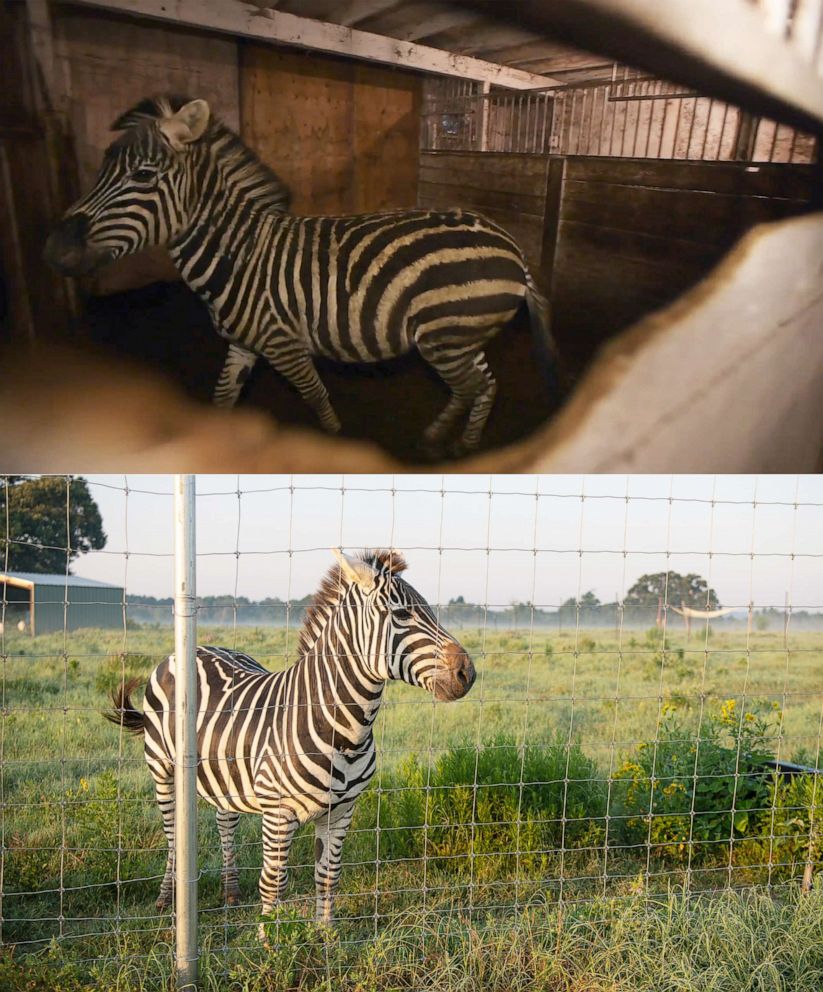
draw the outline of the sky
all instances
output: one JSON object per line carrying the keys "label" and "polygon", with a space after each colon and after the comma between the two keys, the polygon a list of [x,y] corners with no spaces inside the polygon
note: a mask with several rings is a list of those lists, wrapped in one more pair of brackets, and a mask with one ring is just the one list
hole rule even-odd
{"label": "sky", "polygon": [[[197,476],[197,594],[234,594],[255,600],[267,597],[298,598],[314,591],[332,561],[331,548],[395,547],[405,552],[409,565],[406,577],[431,603],[444,603],[457,596],[493,607],[526,600],[550,608],[591,589],[604,602],[621,599],[641,574],[667,570],[702,574],[716,590],[723,606],[823,608],[823,476],[476,476],[400,475],[226,476]],[[75,574],[124,586],[128,593],[162,597],[173,594],[172,476],[87,476],[109,538],[105,550],[84,555],[73,564]]]}

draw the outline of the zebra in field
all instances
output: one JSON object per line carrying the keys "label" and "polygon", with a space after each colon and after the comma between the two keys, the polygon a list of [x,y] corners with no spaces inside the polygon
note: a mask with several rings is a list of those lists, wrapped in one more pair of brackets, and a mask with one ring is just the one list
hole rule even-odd
{"label": "zebra in field", "polygon": [[426,446],[436,451],[466,418],[457,451],[477,446],[498,389],[484,357],[483,346],[513,317],[525,299],[551,387],[556,388],[548,303],[536,288],[516,241],[498,225],[476,214],[460,210],[413,210],[338,217],[296,217],[286,213],[291,195],[280,179],[211,114],[207,101],[162,97],[145,100],[121,116],[112,127],[123,132],[108,148],[94,188],[70,208],[47,242],[45,258],[63,273],[77,276],[150,245],[166,245],[187,285],[207,303],[218,333],[231,343],[213,395],[218,406],[234,406],[257,358],[262,355],[310,403],[325,430],[336,432],[341,426],[313,363],[315,354],[344,362],[374,362],[417,350],[450,388],[450,400],[424,433]]}
{"label": "zebra in field", "polygon": [[[400,680],[425,689],[439,700],[455,700],[467,694],[476,678],[473,663],[463,648],[439,623],[420,594],[400,576],[407,565],[397,552],[375,550],[353,558],[335,551],[338,563],[326,576],[304,620],[298,647],[298,660],[286,671],[271,673],[249,656],[223,648],[199,647],[197,653],[198,706],[197,723],[198,757],[197,792],[216,808],[222,854],[224,897],[227,904],[238,904],[240,895],[233,837],[241,812],[255,812],[263,816],[263,865],[258,884],[264,913],[271,913],[285,890],[288,850],[297,827],[315,821],[316,910],[319,920],[331,921],[334,892],[340,875],[342,847],[356,801],[375,773],[375,746],[372,730],[387,680]],[[113,693],[114,710],[103,715],[132,733],[144,735],[146,760],[153,778],[168,844],[168,859],[156,907],[164,910],[172,900],[174,869],[174,719],[175,663],[173,655],[155,668],[146,688],[142,715],[129,698],[138,681],[126,682]]]}

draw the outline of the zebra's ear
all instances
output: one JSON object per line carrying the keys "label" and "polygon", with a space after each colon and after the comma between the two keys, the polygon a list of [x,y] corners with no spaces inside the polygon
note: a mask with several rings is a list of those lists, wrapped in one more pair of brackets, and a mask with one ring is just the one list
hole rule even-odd
{"label": "zebra's ear", "polygon": [[374,588],[376,572],[372,566],[362,560],[349,557],[340,549],[331,549],[339,564],[343,575],[351,582],[356,583],[368,592]]}
{"label": "zebra's ear", "polygon": [[173,115],[160,121],[159,128],[176,151],[183,151],[186,145],[198,140],[205,133],[210,117],[210,109],[208,103],[201,99],[196,99],[185,104]]}

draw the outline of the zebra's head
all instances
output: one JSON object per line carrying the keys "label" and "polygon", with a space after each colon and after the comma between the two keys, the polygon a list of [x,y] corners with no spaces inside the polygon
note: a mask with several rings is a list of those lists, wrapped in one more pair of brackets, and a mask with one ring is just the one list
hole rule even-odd
{"label": "zebra's head", "polygon": [[241,192],[244,203],[281,212],[289,208],[289,188],[213,115],[206,100],[164,96],[144,100],[118,118],[111,130],[123,132],[107,149],[93,190],[70,207],[47,241],[44,256],[47,262],[66,275],[75,276],[89,273],[105,263],[147,247],[170,245],[198,220],[209,224],[217,207],[232,208],[233,197]]}
{"label": "zebra's head", "polygon": [[438,622],[431,608],[419,593],[399,575],[407,566],[401,555],[392,551],[367,551],[356,557],[351,557],[335,550],[340,572],[332,573],[327,581],[329,589],[336,583],[341,588],[334,616],[348,625],[347,631],[360,631],[359,646],[373,677],[379,680],[401,680],[427,690],[440,700],[455,700],[465,695],[473,685],[476,675],[472,660],[460,643]]}
{"label": "zebra's head", "polygon": [[176,98],[157,98],[143,101],[116,120],[111,129],[123,133],[107,148],[94,188],[68,210],[47,241],[44,256],[47,262],[66,275],[75,276],[87,274],[105,263],[150,246],[165,246],[186,228],[196,186],[197,166],[203,161],[206,143],[201,140],[209,128],[210,110],[207,101]]}

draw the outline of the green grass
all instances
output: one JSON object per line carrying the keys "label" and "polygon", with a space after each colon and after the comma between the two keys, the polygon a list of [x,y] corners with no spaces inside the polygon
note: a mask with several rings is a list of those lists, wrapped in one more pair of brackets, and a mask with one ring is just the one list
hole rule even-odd
{"label": "green grass", "polygon": [[[561,908],[538,905],[501,917],[442,916],[420,910],[399,914],[370,939],[351,940],[344,926],[331,933],[297,920],[280,926],[278,948],[270,953],[257,946],[226,951],[222,946],[224,935],[213,930],[203,941],[199,978],[204,992],[410,992],[424,989],[428,992],[566,992],[817,992],[823,985],[823,890],[808,895],[730,892],[697,901],[673,892],[655,902],[600,900]],[[171,985],[173,955],[167,931],[142,955],[127,937],[120,942],[121,956],[87,967],[58,951],[25,960],[0,952],[0,988],[30,992],[165,992]]]}
{"label": "green grass", "polygon": [[[218,840],[211,809],[200,805],[201,929],[207,947],[207,977],[236,972],[231,989],[288,989],[293,963],[302,988],[316,988],[331,959],[352,990],[420,987],[423,965],[408,948],[422,946],[434,969],[431,989],[465,988],[473,968],[486,968],[488,988],[504,988],[505,956],[529,954],[528,963],[513,959],[512,975],[531,977],[547,989],[812,989],[789,983],[791,955],[763,966],[764,985],[723,983],[721,971],[705,979],[710,964],[678,955],[675,970],[654,985],[650,970],[667,918],[699,941],[716,940],[708,922],[723,900],[694,904],[674,900],[648,914],[631,899],[687,883],[692,891],[797,879],[808,856],[809,816],[814,817],[814,857],[820,857],[820,792],[801,779],[791,794],[758,787],[757,802],[770,807],[757,819],[717,817],[717,830],[734,834],[714,847],[696,835],[683,841],[679,821],[691,809],[691,748],[700,734],[700,760],[716,778],[716,799],[695,792],[695,804],[741,802],[748,796],[735,785],[736,743],[747,739],[718,713],[756,716],[763,751],[815,764],[820,744],[822,634],[732,633],[661,641],[655,632],[590,630],[572,633],[459,631],[478,666],[478,683],[466,699],[447,706],[406,685],[390,684],[376,728],[380,772],[361,802],[347,843],[338,912],[342,920],[332,950],[305,930],[312,897],[312,834],[305,830],[294,843],[287,915],[297,913],[298,942],[280,941],[276,968],[258,953],[256,884],[261,858],[259,818],[243,817],[237,834],[244,905],[228,912],[220,906]],[[141,628],[118,633],[94,630],[36,638],[6,636],[2,673],[2,738],[3,941],[21,945],[0,967],[0,988],[23,989],[22,971],[65,976],[66,990],[100,985],[95,967],[111,988],[160,988],[169,965],[170,920],[153,909],[166,848],[140,743],[99,718],[109,692],[123,676],[146,675],[173,647],[170,628]],[[276,670],[293,660],[296,634],[280,628],[205,628],[199,641],[237,646]],[[731,897],[726,909],[736,926],[759,928],[773,911],[786,933],[803,924],[790,892],[784,902]],[[636,960],[637,983],[617,973],[620,927],[641,927],[649,960]],[[667,769],[651,822],[643,818],[663,766]],[[576,947],[559,972],[557,946]],[[820,896],[805,902],[821,924]],[[795,836],[782,847],[768,832]]]}

